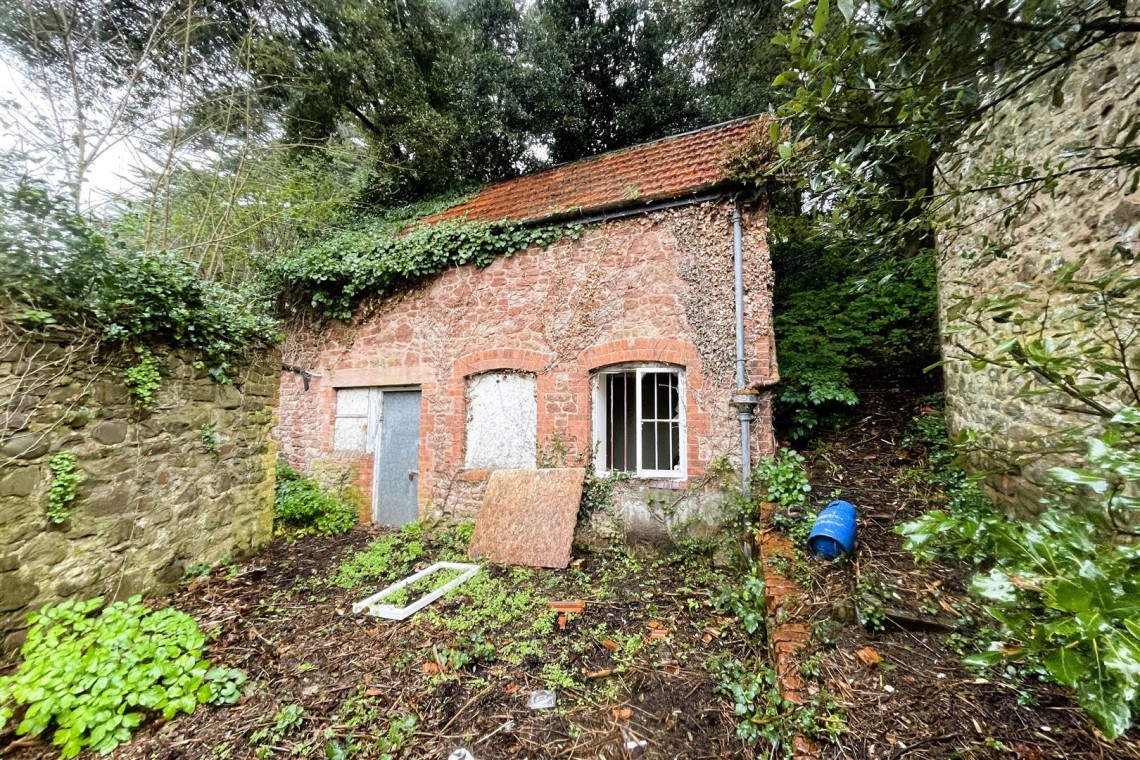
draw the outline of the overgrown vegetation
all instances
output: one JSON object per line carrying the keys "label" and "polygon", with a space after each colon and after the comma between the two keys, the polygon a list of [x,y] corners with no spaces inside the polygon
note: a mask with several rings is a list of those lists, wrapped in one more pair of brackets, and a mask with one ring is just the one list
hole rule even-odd
{"label": "overgrown vegetation", "polygon": [[231,704],[239,700],[246,676],[239,671],[212,666],[202,655],[205,639],[192,617],[172,609],[150,610],[136,597],[104,607],[102,598],[81,602],[67,601],[34,614],[16,673],[0,678],[0,727],[18,717],[17,735],[38,735],[52,730],[52,741],[64,758],[74,757],[86,748],[105,754],[127,740],[150,712],[169,720],[179,713],[191,713],[202,703]]}
{"label": "overgrown vegetation", "polygon": [[197,353],[212,375],[222,383],[248,352],[275,342],[280,337],[276,320],[270,316],[265,297],[250,290],[235,290],[201,279],[192,264],[175,253],[141,251],[118,247],[103,237],[82,217],[69,209],[67,201],[44,185],[20,177],[0,182],[0,276],[4,283],[2,310],[16,320],[32,328],[49,323],[81,331],[91,331],[104,342],[138,350],[138,359],[127,375],[135,396],[144,406],[152,402],[158,380],[147,347],[185,348]]}
{"label": "overgrown vegetation", "polygon": [[781,385],[776,394],[777,423],[792,440],[805,439],[822,427],[834,427],[845,421],[858,402],[857,386],[901,379],[911,381],[938,358],[934,256],[928,252],[908,260],[866,257],[846,243],[811,227],[810,219],[777,218],[773,220],[773,258],[776,274],[775,332],[780,354]]}
{"label": "overgrown vegetation", "polygon": [[[451,221],[405,228],[414,218],[406,208],[397,213],[387,215],[361,225],[357,228],[314,244],[288,256],[276,257],[266,262],[269,285],[280,294],[287,311],[309,309],[324,317],[347,320],[363,296],[388,293],[450,267],[469,264],[484,268],[498,256],[509,255],[532,245],[545,246],[560,239],[568,231],[560,227],[528,227],[506,222],[495,223]],[[577,231],[570,227],[569,234],[576,237]]]}
{"label": "overgrown vegetation", "polygon": [[153,410],[157,400],[156,396],[161,387],[161,374],[158,362],[148,348],[136,347],[135,352],[136,357],[134,363],[125,370],[124,383],[133,404],[139,409],[145,411]]}
{"label": "overgrown vegetation", "polygon": [[1090,439],[1090,459],[1097,470],[1052,469],[1051,474],[1062,492],[1048,499],[1044,513],[1031,523],[1002,516],[954,461],[953,452],[936,417],[921,422],[920,434],[932,447],[933,479],[951,496],[947,506],[899,527],[908,548],[921,560],[950,557],[970,562],[980,568],[970,588],[983,602],[996,628],[985,651],[966,658],[977,667],[1016,662],[1022,674],[1040,676],[1072,688],[1082,706],[1111,739],[1120,735],[1133,725],[1140,685],[1140,625],[1136,623],[1140,605],[1140,554],[1133,545],[1119,542],[1110,516],[1112,481],[1120,488],[1140,472],[1134,449],[1120,457],[1102,439],[1116,440],[1128,429],[1140,425],[1140,415],[1125,409],[1102,437]]}
{"label": "overgrown vegetation", "polygon": [[60,524],[66,521],[70,515],[70,507],[77,495],[77,488],[82,479],[82,475],[77,471],[75,454],[68,452],[60,452],[51,457],[48,464],[52,477],[48,495],[48,502],[46,508],[47,518],[54,524]]}
{"label": "overgrown vegetation", "polygon": [[277,464],[274,509],[275,525],[278,533],[294,537],[309,535],[333,535],[346,532],[356,524],[359,516],[360,497],[347,488],[335,493],[324,489],[312,479],[302,475],[280,460]]}

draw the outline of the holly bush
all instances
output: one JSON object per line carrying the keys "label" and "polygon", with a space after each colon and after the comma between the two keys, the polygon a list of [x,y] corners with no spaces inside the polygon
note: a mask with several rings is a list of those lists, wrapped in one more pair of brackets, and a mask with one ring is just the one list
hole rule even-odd
{"label": "holly bush", "polygon": [[1126,406],[1112,417],[1101,435],[1089,438],[1086,462],[1082,468],[1054,467],[1049,472],[1056,490],[1044,499],[1048,509],[1033,522],[1008,519],[994,508],[944,455],[934,458],[952,497],[945,509],[932,511],[899,527],[908,549],[923,561],[946,555],[973,562],[979,569],[970,589],[985,602],[987,613],[997,625],[985,650],[966,659],[975,666],[992,666],[1011,661],[1044,678],[1072,688],[1080,705],[1111,739],[1129,730],[1140,707],[1140,547],[1118,538],[1136,509],[1135,484],[1140,478],[1140,452],[1135,445],[1135,434],[1140,431],[1140,410]]}
{"label": "holly bush", "polygon": [[21,651],[22,661],[14,674],[0,677],[0,728],[18,716],[17,735],[38,735],[54,729],[52,739],[64,758],[76,757],[85,747],[104,754],[131,738],[132,731],[152,712],[169,720],[179,713],[191,713],[202,703],[228,704],[238,701],[246,676],[239,671],[214,667],[202,656],[206,640],[193,617],[173,609],[152,610],[143,605],[139,596],[103,607],[103,598],[47,606],[31,616],[31,627]]}

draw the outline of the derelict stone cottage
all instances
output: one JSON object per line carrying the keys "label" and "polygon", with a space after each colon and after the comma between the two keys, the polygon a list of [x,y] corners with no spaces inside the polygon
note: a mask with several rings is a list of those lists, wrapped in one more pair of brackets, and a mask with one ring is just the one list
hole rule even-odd
{"label": "derelict stone cottage", "polygon": [[[771,311],[772,275],[766,243],[766,198],[727,179],[725,158],[740,146],[769,132],[763,117],[730,122],[568,164],[488,187],[461,204],[425,220],[514,221],[528,225],[581,224],[579,230],[544,248],[533,247],[487,265],[455,267],[405,292],[364,303],[352,321],[318,335],[292,335],[284,363],[299,370],[282,375],[277,440],[291,465],[321,475],[345,473],[368,498],[362,519],[397,525],[423,517],[476,516],[490,471],[554,464],[580,465],[627,475],[615,497],[617,515],[627,530],[654,533],[707,515],[715,500],[703,481],[710,464],[720,456],[739,464],[741,447],[740,399],[756,398],[749,445],[753,459],[773,449],[769,388],[777,379]],[[743,382],[738,382],[733,233],[741,253]]]}

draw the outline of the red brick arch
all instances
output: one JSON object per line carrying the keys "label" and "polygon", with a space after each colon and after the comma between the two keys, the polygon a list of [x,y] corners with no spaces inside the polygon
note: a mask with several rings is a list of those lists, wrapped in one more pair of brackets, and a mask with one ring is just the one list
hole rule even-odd
{"label": "red brick arch", "polygon": [[690,373],[700,374],[700,360],[694,344],[682,340],[666,338],[633,338],[608,342],[583,350],[578,356],[578,370],[585,373],[610,365],[635,362],[660,362],[682,366]]}
{"label": "red brick arch", "polygon": [[461,379],[471,375],[494,370],[517,370],[538,373],[548,368],[554,359],[551,354],[539,351],[523,349],[498,348],[469,353],[456,360],[452,368],[452,380]]}

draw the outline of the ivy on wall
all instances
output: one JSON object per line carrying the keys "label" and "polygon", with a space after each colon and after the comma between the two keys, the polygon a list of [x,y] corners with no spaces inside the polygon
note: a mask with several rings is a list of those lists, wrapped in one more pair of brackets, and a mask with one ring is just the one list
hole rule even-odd
{"label": "ivy on wall", "polygon": [[321,318],[348,320],[365,296],[383,295],[416,283],[449,267],[470,264],[485,268],[497,257],[511,255],[530,246],[547,246],[567,235],[577,238],[577,226],[524,227],[512,222],[445,222],[416,226],[405,232],[402,222],[388,218],[381,218],[266,263],[269,287],[280,294],[280,306],[288,313],[311,312]]}

